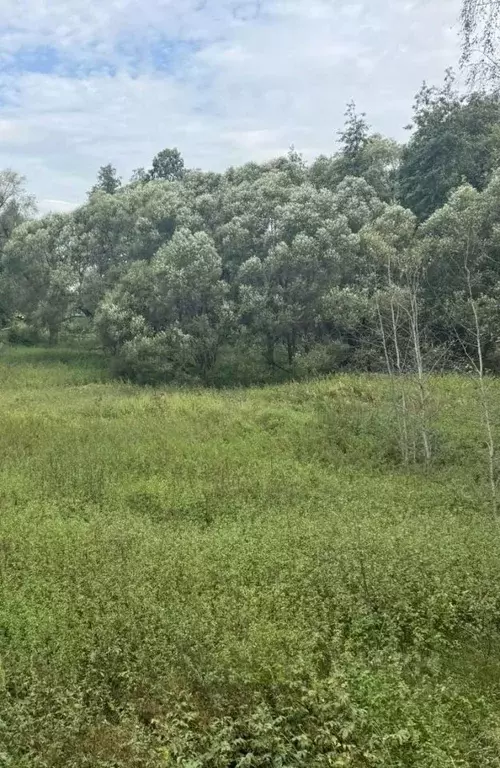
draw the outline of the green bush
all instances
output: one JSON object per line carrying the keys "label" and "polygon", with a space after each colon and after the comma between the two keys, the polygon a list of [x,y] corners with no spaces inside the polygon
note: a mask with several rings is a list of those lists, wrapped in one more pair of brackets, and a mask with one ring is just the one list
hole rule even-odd
{"label": "green bush", "polygon": [[18,319],[13,321],[7,332],[7,338],[8,342],[14,345],[35,346],[40,340],[40,336],[38,330],[31,326],[23,320]]}

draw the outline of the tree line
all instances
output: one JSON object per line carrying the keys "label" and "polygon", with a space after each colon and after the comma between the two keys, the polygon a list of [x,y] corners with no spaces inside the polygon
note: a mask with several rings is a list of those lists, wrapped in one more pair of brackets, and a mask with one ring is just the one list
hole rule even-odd
{"label": "tree line", "polygon": [[187,169],[178,149],[166,149],[155,157],[149,170],[137,169],[128,183],[123,183],[112,165],[103,166],[85,204],[71,213],[32,218],[33,201],[24,193],[22,179],[10,170],[0,175],[1,325],[11,341],[56,343],[61,333],[95,333],[117,373],[144,383],[171,381],[249,382],[350,369],[390,371],[394,375],[440,367],[480,367],[484,372],[499,366],[500,224],[500,100],[497,94],[480,91],[459,94],[450,71],[442,88],[424,86],[416,97],[410,137],[405,146],[371,131],[365,116],[350,103],[336,152],[307,164],[296,150],[266,163],[251,163],[219,173]]}

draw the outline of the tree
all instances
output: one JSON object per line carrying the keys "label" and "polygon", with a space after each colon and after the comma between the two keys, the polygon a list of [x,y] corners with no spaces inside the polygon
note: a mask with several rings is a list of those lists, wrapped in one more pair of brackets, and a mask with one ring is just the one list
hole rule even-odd
{"label": "tree", "polygon": [[238,274],[240,311],[243,324],[253,331],[254,336],[262,340],[268,366],[275,366],[278,362],[275,352],[283,348],[286,352],[286,362],[289,372],[293,370],[297,354],[307,349],[316,337],[321,320],[321,308],[325,294],[342,281],[344,270],[341,254],[347,259],[356,247],[357,240],[350,226],[351,202],[358,215],[364,210],[360,198],[353,200],[357,191],[366,192],[367,185],[362,180],[354,179],[354,188],[347,185],[337,196],[328,190],[317,190],[311,185],[305,184],[291,189],[283,202],[274,208],[272,226],[268,227],[261,258],[255,255],[243,263]]}
{"label": "tree", "polygon": [[176,148],[170,149],[168,148],[163,150],[155,156],[152,162],[152,167],[148,174],[150,179],[155,180],[178,181],[184,178],[185,172],[185,168],[184,161],[178,149]]}
{"label": "tree", "polygon": [[457,343],[477,381],[478,399],[487,452],[487,469],[492,509],[495,516],[498,512],[498,491],[499,471],[494,427],[493,406],[493,396],[490,391],[487,367],[487,345],[500,337],[500,323],[498,315],[498,298],[500,294],[500,272],[498,264],[499,243],[498,225],[500,182],[500,175],[496,174],[487,189],[481,193],[466,184],[452,195],[448,204],[434,214],[426,223],[423,230],[424,246],[432,259],[445,263],[445,274],[454,273],[449,285],[435,283],[435,290],[441,293],[439,306],[448,323],[451,342]]}
{"label": "tree", "polygon": [[[325,279],[328,274],[328,254],[322,260],[319,250],[319,244],[303,233],[295,238],[290,246],[282,242],[272,249],[268,257],[262,262],[254,256],[243,264],[239,273],[241,311],[246,323],[251,324],[255,332],[262,335],[265,342],[267,363],[273,366],[276,362],[274,351],[277,345],[283,345],[286,350],[286,360],[291,371],[297,352],[307,333],[313,331],[320,292],[324,291]],[[330,261],[334,261],[334,254],[329,254]]]}
{"label": "tree", "polygon": [[375,191],[378,197],[383,201],[390,203],[395,203],[397,195],[397,180],[403,147],[394,140],[376,133],[370,135],[364,146],[361,160],[362,166],[361,176]]}
{"label": "tree", "polygon": [[135,260],[151,261],[160,247],[171,238],[178,226],[189,226],[193,217],[192,213],[177,185],[166,185],[159,182],[151,182],[147,184],[129,185],[116,195],[110,195],[100,191],[93,194],[87,203],[74,211],[67,219],[64,236],[77,279],[74,290],[79,297],[79,309],[89,318],[93,317],[97,308],[105,293],[113,287]]}
{"label": "tree", "polygon": [[363,178],[346,177],[338,186],[333,197],[334,210],[332,214],[345,216],[351,231],[357,234],[365,226],[382,214],[386,205],[380,200],[375,191]]}
{"label": "tree", "polygon": [[[414,430],[420,435],[423,460],[429,463],[432,453],[427,414],[429,396],[423,361],[420,314],[422,298],[421,285],[423,273],[424,254],[417,239],[417,220],[413,213],[397,205],[387,207],[379,217],[364,227],[361,234],[362,246],[372,259],[371,283],[381,346],[390,382],[399,436],[401,456],[404,465],[408,464],[411,457],[417,459],[418,453]],[[409,386],[416,383],[416,398]]]}
{"label": "tree", "polygon": [[[460,317],[459,307],[464,307],[464,291],[469,292],[463,256],[467,253],[467,265],[471,273],[474,300],[486,309],[490,299],[495,298],[497,287],[500,283],[499,240],[498,222],[499,212],[500,177],[496,173],[487,188],[481,194],[470,185],[465,185],[456,190],[447,204],[433,214],[421,229],[422,242],[428,263],[427,276],[425,288],[429,330],[434,343],[445,344],[455,363],[476,354],[476,337],[468,332],[469,321]],[[482,354],[486,369],[496,350],[497,340],[500,336],[500,319],[497,313],[482,312],[481,326]]]}
{"label": "tree", "polygon": [[365,146],[369,136],[369,126],[366,121],[366,113],[357,114],[355,102],[351,101],[347,106],[345,114],[345,122],[343,130],[339,132],[341,148],[340,153],[344,161],[345,175],[358,176],[361,170],[361,157]]}
{"label": "tree", "polygon": [[144,183],[148,181],[149,177],[147,172],[143,167],[139,167],[134,169],[131,175],[130,179],[130,183],[133,184],[140,183]]}
{"label": "tree", "polygon": [[[15,228],[32,217],[36,210],[34,198],[25,191],[25,178],[11,169],[5,169],[0,172],[0,257]],[[7,276],[3,275],[0,265],[0,327],[8,323],[12,308],[11,303],[12,299],[11,288]]]}
{"label": "tree", "polygon": [[396,192],[396,183],[401,149],[397,142],[370,131],[365,114],[358,115],[353,101],[347,107],[344,129],[339,132],[340,142],[340,151],[330,158],[323,155],[317,158],[309,170],[309,178],[317,188],[325,187],[333,191],[346,177],[360,177],[365,179],[375,190],[379,199],[393,203]]}
{"label": "tree", "polygon": [[239,268],[252,254],[262,259],[266,257],[271,246],[276,244],[276,219],[279,206],[288,202],[295,187],[286,171],[276,169],[254,174],[255,167],[247,165],[240,169],[237,178],[239,183],[228,183],[227,177],[218,195],[211,198],[209,213],[212,220],[211,225],[216,246],[223,260],[224,273],[227,279],[235,278]]}
{"label": "tree", "polygon": [[486,186],[500,157],[500,98],[495,94],[473,93],[461,96],[454,86],[454,75],[449,71],[443,88],[432,88],[424,85],[417,95],[414,110],[414,132],[403,152],[398,178],[399,194],[402,205],[413,210],[420,220],[426,219],[436,210],[445,204],[451,192],[465,181],[480,190]]}
{"label": "tree", "polygon": [[6,169],[0,172],[0,248],[7,241],[15,227],[19,224],[33,216],[36,211],[34,197],[26,192],[25,187],[26,179],[11,169]]}
{"label": "tree", "polygon": [[111,164],[103,166],[101,166],[98,172],[96,184],[92,188],[89,194],[90,196],[99,191],[112,195],[121,187],[121,178],[117,176],[116,168]]}
{"label": "tree", "polygon": [[103,301],[97,319],[97,324],[106,347],[111,350],[121,372],[143,382],[166,381],[172,379],[199,377],[206,382],[216,362],[220,346],[227,338],[232,322],[232,311],[227,299],[228,286],[222,279],[222,263],[211,239],[204,233],[192,233],[186,229],[180,229],[174,235],[171,241],[160,249],[151,264],[140,262],[133,265]]}
{"label": "tree", "polygon": [[462,48],[462,65],[469,68],[471,82],[490,82],[497,86],[500,81],[500,0],[463,0],[461,14]]}
{"label": "tree", "polygon": [[5,247],[2,262],[3,273],[11,288],[13,308],[25,316],[29,324],[48,333],[50,344],[56,343],[62,323],[71,312],[74,305],[74,288],[76,276],[70,260],[65,238],[61,236],[66,223],[66,217],[62,214],[52,214],[40,220],[27,222],[16,228]]}

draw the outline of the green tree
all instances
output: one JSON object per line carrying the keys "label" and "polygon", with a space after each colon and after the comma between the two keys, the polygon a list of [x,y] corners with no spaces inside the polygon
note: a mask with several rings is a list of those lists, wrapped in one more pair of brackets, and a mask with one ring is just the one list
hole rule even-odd
{"label": "green tree", "polygon": [[280,350],[285,350],[285,362],[292,371],[298,352],[307,352],[317,337],[322,321],[321,312],[325,295],[336,285],[342,284],[347,270],[354,271],[355,255],[358,239],[351,226],[360,227],[365,220],[370,220],[373,191],[360,179],[352,179],[351,186],[348,179],[336,195],[325,189],[317,190],[310,184],[290,189],[285,201],[274,207],[272,223],[263,242],[263,255],[259,258],[256,254],[243,263],[238,274],[240,310],[242,321],[262,342],[267,363],[271,366],[278,364]]}
{"label": "green tree", "polygon": [[[412,212],[397,205],[387,206],[381,215],[365,227],[361,233],[362,248],[367,252],[372,261],[371,283],[379,340],[391,386],[402,460],[405,465],[419,456],[419,447],[424,460],[427,464],[431,460],[432,451],[429,433],[427,407],[429,395],[425,371],[422,338],[422,284],[424,273],[425,257],[417,236],[417,220]],[[419,436],[420,447],[415,436]],[[412,387],[415,383],[415,397]]]}
{"label": "green tree", "polygon": [[92,188],[89,194],[90,196],[99,191],[112,195],[121,187],[121,179],[117,175],[116,168],[111,164],[103,166],[101,166],[98,172],[96,184]]}
{"label": "green tree", "polygon": [[365,114],[357,115],[355,104],[351,102],[347,107],[345,127],[339,132],[340,149],[333,157],[319,156],[309,170],[309,178],[317,188],[327,188],[333,190],[348,176],[364,178],[375,190],[378,197],[382,200],[389,202],[394,200],[396,192],[396,183],[401,149],[397,142],[370,131]]}
{"label": "green tree", "polygon": [[478,386],[478,395],[487,453],[487,469],[493,514],[498,514],[498,496],[499,466],[493,420],[493,408],[488,376],[488,358],[500,339],[500,321],[498,311],[498,302],[500,295],[500,270],[499,266],[500,238],[498,226],[499,216],[500,174],[496,173],[485,192],[480,193],[469,185],[463,186],[452,195],[448,204],[434,214],[425,225],[423,232],[424,246],[433,262],[438,268],[435,283],[435,305],[448,328],[451,343],[457,346],[471,371],[475,374]]}
{"label": "green tree", "polygon": [[26,182],[25,178],[16,172],[10,169],[0,170],[0,250],[12,233],[15,227],[33,216],[36,211],[36,207],[34,197],[26,192],[25,186]]}
{"label": "green tree", "polygon": [[184,161],[178,149],[176,148],[166,148],[157,154],[152,161],[152,167],[148,174],[150,179],[155,180],[178,181],[184,177],[185,171]]}
{"label": "green tree", "polygon": [[5,247],[2,259],[2,272],[10,287],[13,311],[22,313],[31,326],[48,332],[50,343],[56,343],[62,323],[73,310],[75,297],[74,290],[76,278],[65,239],[62,235],[66,222],[66,217],[62,214],[52,214],[40,220],[27,222],[16,228]]}
{"label": "green tree", "polygon": [[471,93],[464,96],[459,94],[454,85],[454,76],[449,72],[443,88],[432,88],[424,85],[417,95],[414,110],[414,132],[403,152],[399,175],[399,194],[402,205],[413,210],[420,220],[426,219],[436,210],[445,204],[451,192],[465,181],[480,190],[486,186],[500,157],[500,99],[496,94]]}
{"label": "green tree", "polygon": [[480,325],[481,355],[485,369],[494,358],[500,333],[500,318],[497,311],[491,311],[492,302],[495,306],[500,286],[500,234],[498,226],[499,216],[500,176],[497,172],[482,194],[469,185],[462,186],[452,195],[448,203],[432,215],[422,228],[422,240],[429,264],[426,291],[430,326],[434,340],[447,344],[455,359],[475,359],[477,355],[477,329],[471,302],[476,302]]}
{"label": "green tree", "polygon": [[198,377],[207,381],[214,366],[221,346],[227,339],[232,323],[232,310],[227,300],[228,286],[222,279],[222,263],[211,239],[204,233],[192,234],[188,229],[178,229],[170,242],[161,248],[151,264],[140,262],[133,265],[103,302],[98,314],[97,323],[105,346],[112,351],[120,371],[140,381],[165,381],[174,378]]}
{"label": "green tree", "polygon": [[161,246],[170,240],[178,226],[189,226],[194,217],[187,201],[189,195],[184,195],[178,184],[166,185],[160,182],[151,182],[147,184],[129,185],[117,195],[110,195],[97,191],[85,205],[80,207],[68,217],[65,235],[73,266],[79,278],[75,289],[80,297],[80,309],[87,317],[92,317],[105,293],[115,285],[133,261],[140,260],[150,261]]}
{"label": "green tree", "polygon": [[224,272],[227,279],[232,280],[236,276],[238,269],[252,254],[262,259],[266,257],[271,246],[276,244],[276,224],[279,206],[288,202],[295,186],[287,172],[276,169],[255,173],[256,167],[248,165],[239,170],[237,183],[230,183],[226,177],[221,189],[220,194],[212,198],[210,208],[213,224],[214,241],[223,260]]}
{"label": "green tree", "polygon": [[145,183],[149,180],[149,176],[147,171],[143,167],[139,167],[134,169],[131,175],[130,180],[131,184],[141,183]]}
{"label": "green tree", "polygon": [[[11,169],[0,170],[0,257],[15,228],[32,217],[36,211],[34,198],[26,192],[25,185],[26,179]],[[8,276],[3,275],[0,261],[0,328],[9,322],[12,311],[12,294]]]}
{"label": "green tree", "polygon": [[340,146],[341,144],[340,154],[344,162],[345,175],[358,176],[362,170],[362,154],[369,137],[369,126],[367,122],[365,113],[357,114],[355,102],[351,101],[347,106],[345,114],[345,122],[343,130],[339,132]]}

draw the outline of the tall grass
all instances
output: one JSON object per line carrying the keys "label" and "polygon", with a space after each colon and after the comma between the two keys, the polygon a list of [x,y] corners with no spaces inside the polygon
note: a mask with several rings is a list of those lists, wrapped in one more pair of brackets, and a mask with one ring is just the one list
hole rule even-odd
{"label": "tall grass", "polygon": [[434,460],[429,469],[400,470],[388,383],[383,377],[340,377],[315,383],[222,392],[147,390],[108,381],[99,357],[56,351],[2,349],[0,363],[0,764],[12,768],[115,767],[352,766],[500,766],[500,545],[497,526],[489,514],[484,455],[473,382],[459,376],[432,380]]}

